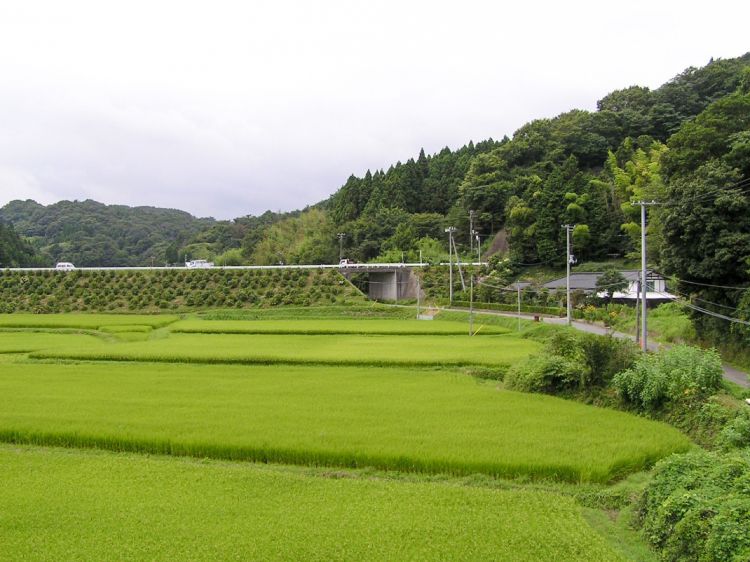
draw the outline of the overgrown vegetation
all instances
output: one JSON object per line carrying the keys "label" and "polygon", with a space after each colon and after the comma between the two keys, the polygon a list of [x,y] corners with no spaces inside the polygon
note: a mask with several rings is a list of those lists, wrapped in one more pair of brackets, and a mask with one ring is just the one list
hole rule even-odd
{"label": "overgrown vegetation", "polygon": [[636,359],[637,349],[631,341],[588,334],[580,334],[565,330],[556,332],[549,338],[542,352],[531,357],[524,362],[517,363],[510,371],[505,381],[507,387],[516,390],[536,392],[559,393],[573,390],[582,391],[589,391],[595,388],[604,389],[616,374],[630,367]]}
{"label": "overgrown vegetation", "polygon": [[663,559],[671,561],[698,560],[709,562],[741,562],[750,559],[750,533],[747,528],[750,517],[750,451],[746,450],[742,453],[726,455],[704,452],[698,452],[670,457],[657,465],[653,478],[639,502],[638,514],[643,533],[650,543],[661,552]]}
{"label": "overgrown vegetation", "polygon": [[723,371],[720,357],[714,350],[702,350],[689,346],[679,345],[656,354],[645,354],[638,358],[633,367],[618,373],[613,380],[613,385],[623,399],[641,409],[653,411],[662,407],[668,402],[695,400],[703,401],[719,389],[723,378]]}
{"label": "overgrown vegetation", "polygon": [[588,400],[594,395],[611,406],[637,411],[652,418],[667,421],[686,432],[703,446],[715,452],[702,451],[673,456],[661,462],[640,497],[634,522],[646,540],[656,548],[665,560],[676,561],[705,560],[709,561],[746,560],[750,551],[750,535],[747,531],[747,522],[750,511],[748,496],[750,479],[750,411],[743,402],[723,392],[723,372],[720,357],[715,351],[679,345],[655,354],[638,355],[630,342],[562,331],[549,337],[543,351],[514,366],[505,377],[505,387],[527,391],[566,395]]}

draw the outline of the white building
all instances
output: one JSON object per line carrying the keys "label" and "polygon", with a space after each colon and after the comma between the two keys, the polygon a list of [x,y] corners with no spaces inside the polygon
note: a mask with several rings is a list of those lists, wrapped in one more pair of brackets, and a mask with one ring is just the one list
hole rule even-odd
{"label": "white building", "polygon": [[[666,280],[662,275],[647,269],[646,283],[647,287],[646,302],[660,303],[676,300],[677,296],[667,292],[666,285]],[[634,303],[640,296],[640,288],[641,270],[626,270],[620,272],[630,284],[624,291],[616,291],[612,296],[613,301]],[[596,282],[604,272],[577,272],[570,275],[570,286],[571,290],[583,291],[590,294],[597,291]],[[542,285],[551,291],[566,290],[566,276]],[[606,297],[606,293],[600,292],[596,294],[601,297]]]}

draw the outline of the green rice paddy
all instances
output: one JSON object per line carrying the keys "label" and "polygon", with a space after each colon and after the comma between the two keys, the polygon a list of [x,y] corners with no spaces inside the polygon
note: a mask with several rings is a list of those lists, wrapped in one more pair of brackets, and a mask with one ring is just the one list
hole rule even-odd
{"label": "green rice paddy", "polygon": [[363,335],[292,335],[177,334],[164,338],[134,343],[115,344],[102,342],[97,345],[84,345],[35,353],[31,357],[49,359],[137,361],[262,364],[288,363],[305,364],[401,366],[422,366],[507,365],[524,358],[541,347],[537,342],[507,335],[478,337],[465,335],[446,337]]}
{"label": "green rice paddy", "polygon": [[166,315],[140,315],[94,314],[0,314],[0,327],[5,328],[61,328],[98,329],[102,327],[145,325],[154,328],[166,326],[178,320],[178,316]]}
{"label": "green rice paddy", "polygon": [[[622,557],[582,518],[579,506],[568,496],[528,489],[520,482],[538,481],[607,487],[608,483],[691,445],[685,436],[669,426],[623,413],[546,396],[508,392],[501,383],[481,381],[467,374],[467,368],[501,370],[539,350],[539,343],[508,332],[502,321],[488,321],[477,337],[469,337],[465,321],[422,322],[377,310],[378,318],[351,317],[351,312],[286,310],[279,308],[264,316],[262,311],[205,313],[202,318],[114,314],[0,315],[0,533],[0,559],[170,559],[430,560],[435,559],[517,560],[618,560]],[[517,479],[512,491],[461,485],[456,477],[494,481],[499,477]],[[377,479],[360,476],[353,468],[384,471]],[[383,476],[409,473],[409,480]]]}
{"label": "green rice paddy", "polygon": [[2,559],[29,560],[411,560],[615,561],[623,559],[583,520],[580,509],[571,499],[541,492],[476,489],[437,484],[310,476],[297,472],[245,464],[52,449],[0,446],[0,473],[4,474],[0,492]]}
{"label": "green rice paddy", "polygon": [[72,348],[85,348],[98,345],[101,341],[97,336],[83,333],[59,333],[16,331],[0,331],[0,353],[27,353],[40,350],[52,350],[57,349],[68,350]]}
{"label": "green rice paddy", "polygon": [[417,472],[462,474],[481,473],[496,476],[546,478],[559,480],[604,482],[624,473],[646,467],[667,454],[688,448],[688,441],[674,428],[623,413],[592,407],[547,396],[500,391],[490,384],[479,384],[469,375],[422,370],[280,366],[139,365],[119,364],[7,364],[0,374],[0,439],[6,441],[282,463],[353,467],[370,466],[378,468]]}
{"label": "green rice paddy", "polygon": [[[329,334],[392,335],[465,335],[469,333],[466,323],[452,322],[382,319],[354,319],[345,318],[341,319],[256,320],[252,321],[229,320],[221,321],[191,320],[180,321],[170,326],[173,332],[213,334],[217,333],[232,334],[290,334],[313,335]],[[507,327],[491,326],[481,326],[477,335],[508,333]]]}

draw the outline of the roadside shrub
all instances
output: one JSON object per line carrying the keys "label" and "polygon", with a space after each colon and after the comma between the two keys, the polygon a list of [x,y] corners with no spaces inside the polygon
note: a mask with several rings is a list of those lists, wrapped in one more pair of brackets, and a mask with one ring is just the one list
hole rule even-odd
{"label": "roadside shrub", "polygon": [[479,379],[501,381],[505,380],[509,369],[509,365],[503,364],[490,367],[475,367],[467,370],[468,374]]}
{"label": "roadside shrub", "polygon": [[639,502],[636,522],[641,528],[644,538],[661,552],[663,559],[672,561],[699,560],[708,562],[731,561],[745,561],[750,559],[750,533],[747,526],[750,519],[750,456],[746,454],[722,455],[702,451],[681,455],[674,455],[656,465],[654,475]]}
{"label": "roadside shrub", "polygon": [[622,399],[643,409],[654,410],[671,401],[702,400],[720,388],[723,374],[721,360],[717,352],[713,350],[705,351],[695,347],[680,345],[656,354],[645,354],[640,357],[632,368],[617,374],[612,382]]}
{"label": "roadside shrub", "polygon": [[589,374],[586,386],[607,386],[616,374],[632,367],[640,354],[637,345],[629,339],[621,339],[610,336],[599,336],[592,334],[579,334],[578,339]]}
{"label": "roadside shrub", "polygon": [[746,408],[738,413],[721,431],[717,439],[717,444],[721,449],[726,450],[745,448],[750,448],[750,409]]}
{"label": "roadside shrub", "polygon": [[600,336],[592,334],[582,334],[571,331],[556,331],[549,337],[541,354],[517,365],[506,380],[507,387],[519,390],[548,392],[552,393],[567,390],[606,386],[615,374],[632,366],[638,354],[636,346],[628,340],[619,340],[610,336]]}
{"label": "roadside shrub", "polygon": [[551,393],[575,386],[585,377],[585,368],[581,362],[571,360],[559,355],[552,355],[542,354],[533,356],[511,368],[505,378],[505,387],[509,389],[528,392],[542,392]]}

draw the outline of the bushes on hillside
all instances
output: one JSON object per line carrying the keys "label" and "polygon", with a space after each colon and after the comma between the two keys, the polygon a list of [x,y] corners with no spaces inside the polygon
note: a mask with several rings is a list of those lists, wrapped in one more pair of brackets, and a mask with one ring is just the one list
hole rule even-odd
{"label": "bushes on hillside", "polygon": [[691,400],[701,400],[718,390],[721,384],[723,373],[720,356],[713,350],[706,351],[690,346],[680,345],[656,354],[645,354],[640,356],[633,367],[617,374],[612,381],[619,394],[625,401],[645,410],[656,410],[668,402]]}
{"label": "bushes on hillside", "polygon": [[729,450],[743,448],[750,448],[750,409],[746,408],[736,414],[734,418],[726,424],[719,434],[716,441],[717,446],[724,450]]}
{"label": "bushes on hillside", "polygon": [[510,370],[505,380],[506,388],[516,390],[554,393],[560,391],[606,386],[615,374],[632,366],[637,356],[637,349],[632,342],[611,337],[577,333],[570,331],[561,331],[554,334],[547,342],[542,352],[517,365]]}
{"label": "bushes on hillside", "polygon": [[232,270],[216,268],[207,270],[176,270],[154,271],[148,270],[51,272],[47,271],[24,272],[0,271],[0,313],[19,312],[46,313],[50,312],[115,311],[151,312],[191,308],[222,307],[264,307],[285,304],[304,306],[312,304],[329,303],[356,297],[358,292],[335,271],[299,270]]}
{"label": "bushes on hillside", "polygon": [[556,391],[577,386],[585,376],[583,364],[558,355],[548,355],[542,354],[533,356],[524,362],[513,367],[505,377],[505,386],[510,389],[527,392],[539,392],[552,393]]}
{"label": "bushes on hillside", "polygon": [[665,561],[698,560],[707,562],[750,561],[750,533],[748,529],[750,518],[750,453],[746,451],[729,455],[722,455],[703,451],[669,457],[656,466],[653,477],[638,505],[638,523],[646,540],[660,550]]}

